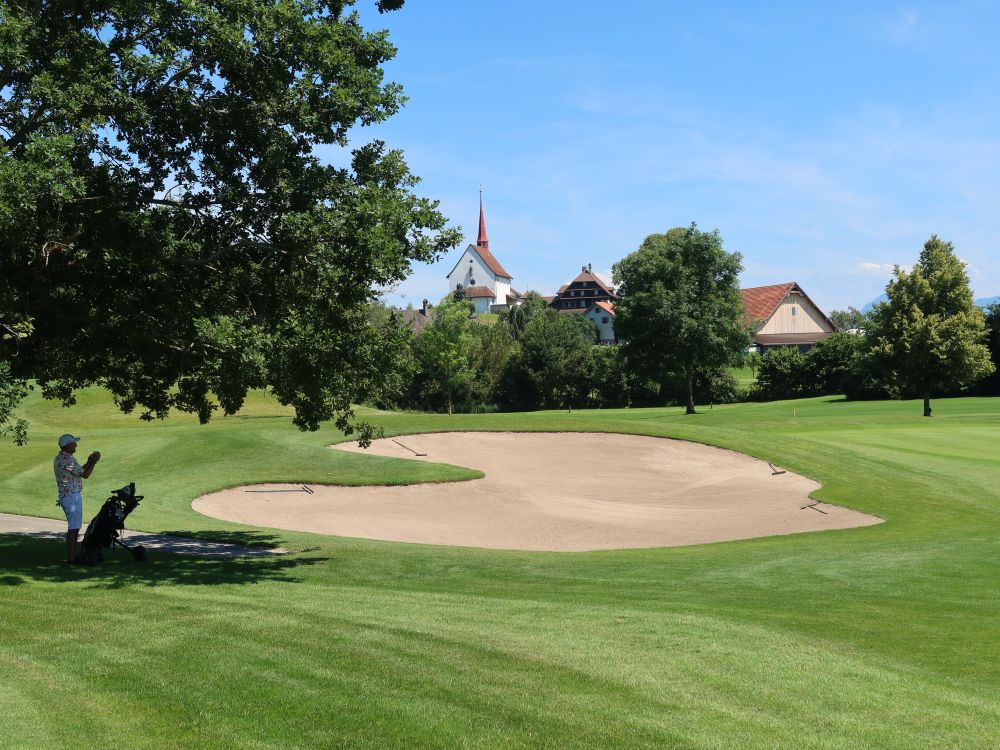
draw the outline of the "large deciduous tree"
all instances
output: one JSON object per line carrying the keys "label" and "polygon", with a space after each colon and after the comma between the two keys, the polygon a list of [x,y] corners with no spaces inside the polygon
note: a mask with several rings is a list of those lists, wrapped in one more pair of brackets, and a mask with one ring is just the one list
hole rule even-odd
{"label": "large deciduous tree", "polygon": [[[367,33],[347,2],[307,0],[188,0],[179,3],[127,0],[0,2],[0,328],[0,360],[11,368],[6,384],[36,377],[45,395],[71,402],[74,389],[95,382],[106,385],[124,410],[139,408],[144,418],[163,417],[173,408],[196,413],[205,422],[217,407],[230,414],[240,407],[249,388],[266,385],[295,410],[295,424],[309,430],[330,419],[350,431],[353,403],[376,396],[394,382],[387,371],[399,338],[382,332],[365,309],[379,289],[405,279],[412,261],[432,260],[459,241],[433,203],[412,193],[416,183],[400,153],[377,141],[351,145],[351,128],[391,117],[404,101],[399,86],[384,82],[380,66],[396,53],[384,32]],[[400,0],[382,0],[380,11],[399,8]]]}
{"label": "large deciduous tree", "polygon": [[433,311],[433,318],[417,338],[414,345],[416,361],[429,380],[425,387],[445,393],[448,414],[453,414],[455,393],[465,391],[474,372],[470,359],[475,340],[471,331],[473,307],[467,300],[456,301],[452,298],[445,298]]}
{"label": "large deciduous tree", "polygon": [[733,363],[751,341],[739,290],[738,276],[742,268],[740,253],[725,252],[719,232],[702,232],[693,224],[687,228],[675,228],[666,233],[649,235],[638,249],[614,265],[613,271],[620,298],[616,305],[615,331],[623,343],[626,360],[636,373],[663,382],[666,374],[681,376],[686,383],[686,413],[694,414],[694,380],[697,375]]}
{"label": "large deciduous tree", "polygon": [[952,243],[941,240],[935,235],[926,242],[916,264],[909,273],[897,266],[886,291],[888,300],[877,305],[871,316],[871,324],[867,335],[871,354],[876,364],[904,394],[923,398],[923,415],[931,417],[930,397],[945,391],[954,391],[994,371],[985,342],[987,335],[983,312],[975,303],[963,262],[956,257]]}
{"label": "large deciduous tree", "polygon": [[[518,337],[519,350],[510,362],[504,376],[505,402],[515,408],[553,408],[585,405],[590,388],[591,355],[597,339],[597,329],[593,322],[582,315],[561,313],[550,307],[539,308],[534,305],[527,310],[528,318]],[[518,315],[511,315],[507,320],[518,320]]]}

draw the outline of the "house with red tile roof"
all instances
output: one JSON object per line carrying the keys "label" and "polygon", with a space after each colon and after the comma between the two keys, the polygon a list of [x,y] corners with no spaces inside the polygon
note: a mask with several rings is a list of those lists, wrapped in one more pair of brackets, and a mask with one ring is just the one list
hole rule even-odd
{"label": "house with red tile roof", "polygon": [[600,300],[592,303],[584,314],[589,319],[596,325],[598,332],[598,340],[600,344],[610,345],[619,343],[614,327],[615,311],[615,306],[613,301]]}
{"label": "house with red tile roof", "polygon": [[770,348],[790,346],[796,346],[802,351],[808,351],[821,339],[835,332],[836,328],[830,319],[806,294],[795,281],[774,285],[742,289],[740,291],[747,317],[756,322],[752,351],[762,352]]}
{"label": "house with red tile roof", "polygon": [[477,242],[468,246],[450,273],[446,276],[449,287],[449,293],[454,293],[457,288],[462,287],[465,298],[472,301],[477,312],[498,312],[519,303],[523,296],[511,287],[512,276],[506,271],[491,251],[485,223],[482,199],[480,194],[479,232]]}

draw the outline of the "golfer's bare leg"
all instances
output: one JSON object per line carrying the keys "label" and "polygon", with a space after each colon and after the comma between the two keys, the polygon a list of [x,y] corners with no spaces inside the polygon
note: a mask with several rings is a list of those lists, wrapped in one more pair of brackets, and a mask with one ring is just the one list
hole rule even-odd
{"label": "golfer's bare leg", "polygon": [[72,562],[76,556],[77,539],[78,537],[79,529],[75,529],[71,530],[68,530],[66,536],[67,546],[68,562]]}

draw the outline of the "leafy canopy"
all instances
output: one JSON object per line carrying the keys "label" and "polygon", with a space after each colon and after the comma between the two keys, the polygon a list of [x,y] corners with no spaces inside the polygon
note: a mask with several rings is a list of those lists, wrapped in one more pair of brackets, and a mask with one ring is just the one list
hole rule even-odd
{"label": "leafy canopy", "polygon": [[[0,327],[25,334],[0,338],[0,359],[11,367],[6,383],[37,377],[45,395],[72,401],[74,388],[97,382],[108,386],[122,410],[140,409],[144,418],[164,417],[171,408],[193,412],[206,422],[216,408],[233,414],[252,387],[270,386],[282,403],[295,406],[295,423],[309,430],[332,418],[349,431],[352,405],[394,386],[387,366],[401,342],[383,331],[364,310],[380,289],[406,278],[413,260],[430,261],[459,241],[433,202],[412,194],[417,182],[399,153],[376,141],[350,147],[351,128],[383,121],[404,102],[399,86],[384,82],[381,65],[396,53],[384,32],[367,33],[346,3],[315,0],[188,0],[172,3],[132,0],[0,2]],[[336,165],[319,160],[316,148],[324,146]],[[403,4],[383,0],[381,12]]]}
{"label": "leafy canopy", "polygon": [[909,274],[898,266],[886,290],[888,300],[876,306],[872,314],[868,338],[871,355],[877,365],[903,393],[923,398],[925,416],[930,416],[929,398],[935,394],[960,388],[993,372],[989,350],[984,342],[987,334],[983,311],[975,304],[963,262],[956,257],[952,243],[943,241],[935,235],[926,242],[917,262]]}
{"label": "leafy canopy", "polygon": [[649,235],[638,249],[614,265],[613,270],[620,298],[616,305],[615,333],[623,340],[626,359],[634,373],[662,382],[668,374],[683,376],[687,383],[687,405],[689,413],[694,411],[693,386],[695,376],[732,363],[751,341],[739,290],[739,274],[742,269],[741,254],[725,252],[719,231],[702,232],[693,224],[687,228],[675,228],[666,233]]}
{"label": "leafy canopy", "polygon": [[465,299],[458,301],[449,296],[434,308],[431,321],[415,341],[415,357],[436,388],[444,392],[446,397],[448,413],[452,413],[455,392],[466,387],[473,374],[469,354],[475,341],[472,331],[472,305]]}

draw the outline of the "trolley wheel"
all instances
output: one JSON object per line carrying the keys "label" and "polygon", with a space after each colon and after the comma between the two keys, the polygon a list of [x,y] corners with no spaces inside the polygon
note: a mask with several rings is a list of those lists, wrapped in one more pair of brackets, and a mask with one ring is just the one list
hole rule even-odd
{"label": "trolley wheel", "polygon": [[148,557],[146,549],[142,545],[138,545],[131,548],[130,551],[135,562],[136,561],[146,561]]}

